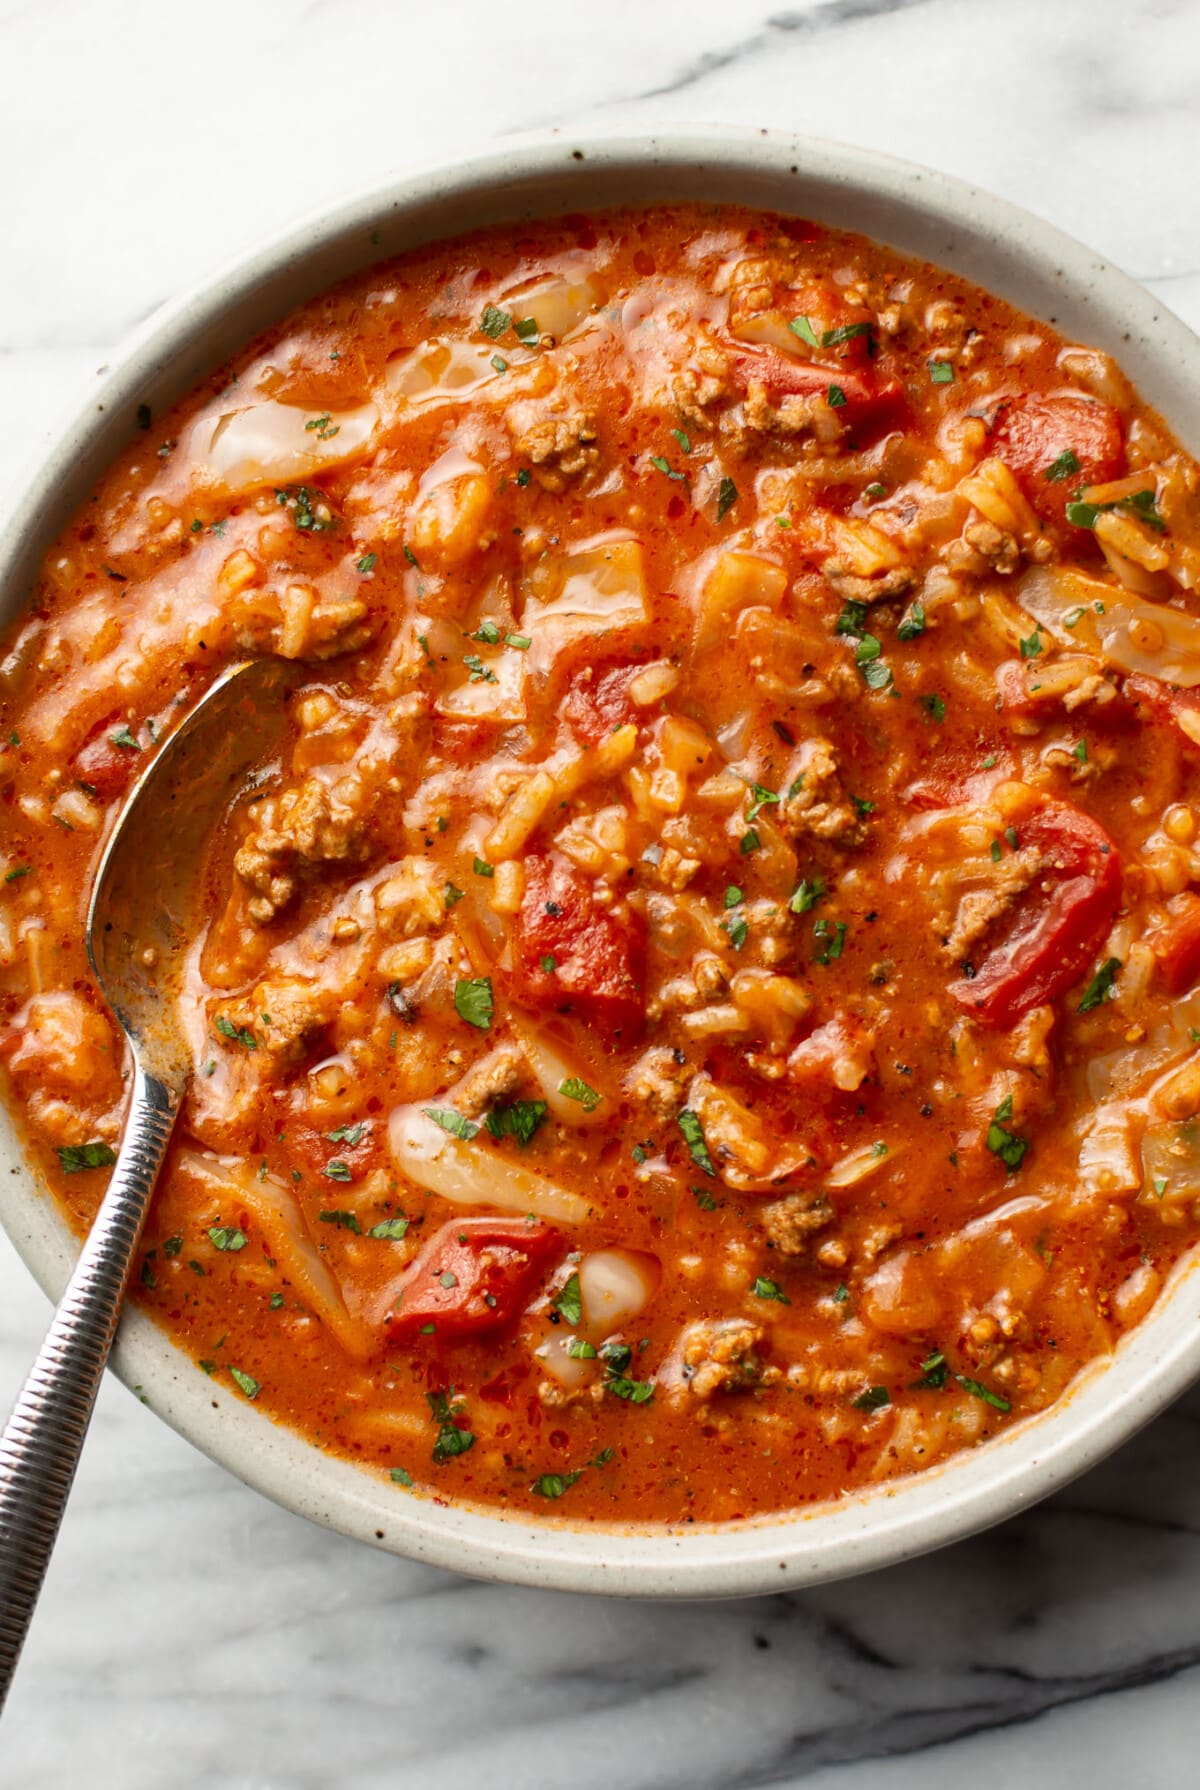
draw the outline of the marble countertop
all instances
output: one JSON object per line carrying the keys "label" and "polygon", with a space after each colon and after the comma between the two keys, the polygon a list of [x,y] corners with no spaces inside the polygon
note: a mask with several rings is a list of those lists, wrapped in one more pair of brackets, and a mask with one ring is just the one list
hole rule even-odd
{"label": "marble countertop", "polygon": [[[775,1598],[704,1606],[651,1606],[484,1586],[365,1550],[272,1507],[195,1452],[113,1381],[106,1385],[47,1588],[0,1735],[0,1782],[27,1790],[142,1790],[217,1785],[234,1790],[370,1790],[433,1783],[441,1789],[743,1790],[776,1784],[818,1790],[1056,1789],[1070,1779],[1155,1790],[1195,1783],[1200,1712],[1200,1390],[1076,1486],[987,1536],[865,1580]],[[1094,244],[1200,329],[1200,0],[800,0],[773,11],[755,0],[609,0],[605,7],[500,8],[481,0],[418,9],[377,0],[163,0],[0,0],[0,62],[7,76],[0,118],[0,486],[14,478],[117,338],[170,294],[328,195],[487,136],[547,124],[717,120],[788,127],[902,153],[1002,192]],[[48,1314],[8,1242],[0,1237],[0,1403],[14,1394]]]}

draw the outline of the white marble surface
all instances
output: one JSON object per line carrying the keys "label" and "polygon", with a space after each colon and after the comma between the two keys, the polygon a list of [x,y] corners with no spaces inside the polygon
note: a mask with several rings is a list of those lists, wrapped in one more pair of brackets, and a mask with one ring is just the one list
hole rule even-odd
{"label": "white marble surface", "polygon": [[[1200,1740],[1200,1391],[1107,1465],[1056,1499],[986,1537],[874,1578],[800,1595],[717,1606],[649,1607],[486,1587],[360,1549],[267,1505],[191,1450],[114,1383],[105,1388],[62,1540],[0,1737],[0,1783],[30,1789],[368,1790],[434,1784],[441,1790],[736,1790],[801,1783],[812,1790],[974,1790],[1192,1786]],[[500,8],[491,0],[207,0],[0,0],[0,485],[17,476],[40,435],[121,333],[173,291],[328,194],[488,135],[558,121],[724,120],[785,126],[901,152],[995,188],[1092,242],[1200,328],[1200,0],[801,0],[772,12],[758,0],[632,0]],[[47,1313],[15,1256],[0,1238],[0,1404],[15,1390]]]}

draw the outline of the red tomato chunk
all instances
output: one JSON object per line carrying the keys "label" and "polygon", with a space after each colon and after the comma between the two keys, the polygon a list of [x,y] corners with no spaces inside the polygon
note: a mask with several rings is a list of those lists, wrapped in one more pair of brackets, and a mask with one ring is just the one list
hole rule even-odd
{"label": "red tomato chunk", "polygon": [[1030,891],[1007,937],[989,952],[974,974],[952,983],[950,992],[961,1005],[989,1027],[1008,1028],[1032,1008],[1055,999],[1081,977],[1117,910],[1122,884],[1121,858],[1108,834],[1086,814],[1067,805],[1049,802],[1025,821],[1020,830],[1022,843],[1040,848],[1049,863],[1049,885]]}
{"label": "red tomato chunk", "polygon": [[[1046,521],[1062,522],[1067,504],[1081,487],[1114,479],[1124,470],[1124,456],[1120,419],[1109,405],[1077,395],[1046,397],[1028,393],[1002,403],[993,425],[991,447],[1007,461],[1034,507]],[[1077,464],[1068,471],[1062,457],[1070,455]]]}
{"label": "red tomato chunk", "polygon": [[519,996],[536,1007],[570,1010],[584,1017],[606,1036],[631,1037],[643,1024],[644,949],[640,925],[632,916],[621,921],[595,904],[589,881],[560,854],[526,858],[526,888],[517,923],[516,942],[520,972]]}
{"label": "red tomato chunk", "polygon": [[386,1318],[388,1343],[409,1342],[432,1326],[431,1334],[443,1342],[493,1331],[509,1326],[519,1315],[541,1269],[560,1237],[552,1227],[523,1220],[484,1217],[451,1220],[440,1228],[389,1291],[391,1309]]}

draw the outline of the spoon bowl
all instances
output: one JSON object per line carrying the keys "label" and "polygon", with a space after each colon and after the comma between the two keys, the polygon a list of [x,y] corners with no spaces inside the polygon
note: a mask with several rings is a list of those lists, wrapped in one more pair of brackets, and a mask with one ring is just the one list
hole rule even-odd
{"label": "spoon bowl", "polygon": [[285,697],[298,681],[298,668],[293,662],[268,658],[230,666],[215,680],[135,783],[100,861],[90,901],[86,929],[88,955],[96,979],[143,1068],[182,1096],[188,1053],[178,1022],[176,999],[184,955],[203,919],[204,889],[198,874],[214,824],[246,782],[251,767],[259,767],[255,783],[269,779],[283,730]]}
{"label": "spoon bowl", "polygon": [[0,1708],[8,1692],[46,1571],[115,1334],[129,1274],[187,1082],[189,1055],[178,1020],[176,995],[185,951],[203,920],[205,847],[216,823],[257,764],[268,777],[282,740],[286,717],[285,696],[300,678],[299,666],[266,658],[234,665],[218,677],[136,781],[103,853],[88,910],[87,947],[94,974],[129,1042],[134,1070],[124,1135],[107,1189],[42,1347],[0,1439]]}

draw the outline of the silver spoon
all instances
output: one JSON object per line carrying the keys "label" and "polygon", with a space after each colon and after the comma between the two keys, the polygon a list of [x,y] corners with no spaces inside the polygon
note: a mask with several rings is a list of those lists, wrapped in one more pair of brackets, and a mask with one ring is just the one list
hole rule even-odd
{"label": "silver spoon", "polygon": [[213,824],[244,782],[248,768],[275,757],[286,722],[283,696],[298,679],[295,665],[266,658],[234,666],[219,676],[134,785],[99,863],[87,917],[87,949],[94,974],[129,1042],[135,1071],[125,1131],[113,1174],[53,1320],[0,1441],[0,1709],[7,1695],[46,1572],[116,1329],[129,1273],[188,1078],[189,1058],[174,999],[183,955],[206,918],[200,869]]}

